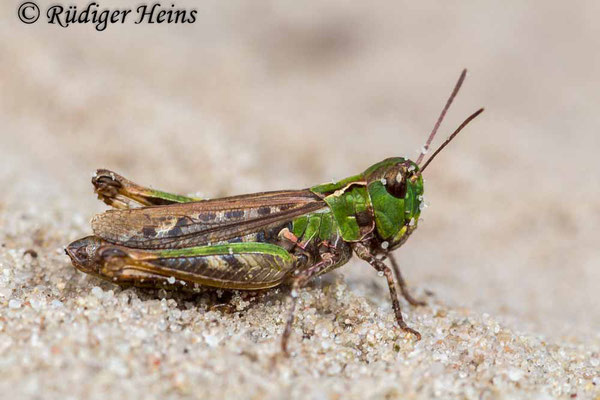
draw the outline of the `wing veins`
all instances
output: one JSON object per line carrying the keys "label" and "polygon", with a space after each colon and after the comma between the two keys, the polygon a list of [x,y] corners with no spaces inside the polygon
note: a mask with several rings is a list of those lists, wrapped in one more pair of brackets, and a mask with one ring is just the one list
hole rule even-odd
{"label": "wing veins", "polygon": [[[92,222],[94,233],[110,242],[138,248],[166,248],[172,245],[184,247],[225,240],[255,232],[264,227],[281,222],[306,213],[316,211],[326,206],[325,202],[308,190],[303,191],[290,191],[259,193],[255,195],[245,195],[213,200],[205,200],[192,203],[161,206],[152,206],[126,210],[111,210],[96,216]],[[246,211],[259,209],[278,206],[287,208],[276,212],[246,220]],[[204,221],[201,217],[217,213],[230,213],[234,211],[245,211],[239,214],[235,214],[232,220],[222,221]],[[197,225],[197,230],[185,233],[181,228],[192,230]],[[179,213],[173,213],[168,211],[182,211]],[[191,218],[196,213],[198,218]],[[165,231],[166,227],[172,230]],[[161,230],[160,235],[156,230]]]}

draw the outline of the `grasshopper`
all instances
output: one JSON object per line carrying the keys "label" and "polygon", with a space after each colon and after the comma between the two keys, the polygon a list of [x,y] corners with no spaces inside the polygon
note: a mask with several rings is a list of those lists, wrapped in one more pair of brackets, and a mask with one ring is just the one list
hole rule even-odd
{"label": "grasshopper", "polygon": [[[440,151],[472,120],[482,112],[483,108],[470,115],[422,166],[422,161],[444,117],[466,76],[464,69],[415,163],[404,157],[388,158],[369,167],[365,171],[336,182],[318,185],[307,189],[264,192],[207,200],[167,193],[138,185],[109,170],[99,170],[91,180],[98,197],[114,209],[95,216],[90,223],[94,234],[68,244],[66,252],[77,269],[124,286],[163,287],[204,285],[209,287],[240,290],[268,289],[286,283],[291,284],[290,309],[281,340],[282,351],[287,354],[288,340],[291,334],[299,292],[312,279],[344,265],[354,254],[365,261],[386,278],[396,319],[400,328],[420,339],[421,334],[407,325],[402,316],[397,286],[408,303],[415,306],[426,304],[415,299],[409,292],[398,265],[391,252],[403,245],[416,229],[423,206],[423,172]],[[392,268],[383,262],[388,258]]]}

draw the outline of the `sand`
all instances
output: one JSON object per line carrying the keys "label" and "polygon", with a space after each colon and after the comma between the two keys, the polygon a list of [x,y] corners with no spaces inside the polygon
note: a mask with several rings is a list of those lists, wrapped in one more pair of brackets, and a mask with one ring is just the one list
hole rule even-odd
{"label": "sand", "polygon": [[[62,27],[19,23],[12,6],[1,8],[0,88],[0,392],[3,398],[42,399],[119,398],[377,399],[386,398],[546,399],[559,398],[598,399],[600,395],[600,258],[597,245],[600,222],[599,144],[600,67],[596,1],[572,6],[558,2],[494,5],[475,2],[456,4],[410,3],[348,4],[177,2],[200,10],[197,23],[185,26],[124,24],[96,33],[91,26]],[[425,220],[397,255],[414,295],[428,300],[428,307],[413,308],[403,303],[405,320],[424,335],[419,343],[396,328],[385,283],[369,266],[354,259],[348,266],[312,284],[302,294],[288,360],[277,356],[286,312],[287,288],[255,294],[204,291],[195,295],[121,288],[75,271],[64,253],[65,244],[90,233],[89,218],[107,208],[94,198],[89,180],[95,168],[108,167],[140,183],[175,192],[213,197],[257,191],[305,187],[355,174],[389,155],[416,155],[462,67],[471,69],[465,86],[442,127],[443,136],[481,105],[487,109],[427,170]],[[102,6],[136,6],[126,1]]]}

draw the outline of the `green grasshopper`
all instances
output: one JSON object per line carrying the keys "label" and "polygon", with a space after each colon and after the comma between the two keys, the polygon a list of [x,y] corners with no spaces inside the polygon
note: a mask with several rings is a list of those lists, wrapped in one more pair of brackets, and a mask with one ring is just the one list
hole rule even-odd
{"label": "green grasshopper", "polygon": [[[291,284],[290,312],[284,329],[281,344],[283,352],[287,354],[287,344],[291,333],[299,291],[312,279],[344,265],[355,254],[386,277],[397,322],[401,329],[421,338],[420,333],[408,326],[403,319],[396,284],[405,299],[412,305],[425,304],[412,297],[391,252],[403,245],[417,227],[423,203],[423,172],[434,158],[468,123],[484,110],[479,110],[468,117],[421,167],[422,161],[449,107],[467,75],[464,69],[416,162],[400,157],[389,158],[375,164],[358,174],[336,182],[318,185],[308,189],[265,192],[207,200],[172,194],[140,186],[109,170],[98,170],[91,181],[99,198],[114,208],[94,217],[91,222],[94,234],[75,241],[65,249],[77,269],[124,286],[164,287],[201,285],[218,288],[242,290],[255,290],[271,288],[286,283]],[[385,258],[390,258],[392,269],[384,263]]]}

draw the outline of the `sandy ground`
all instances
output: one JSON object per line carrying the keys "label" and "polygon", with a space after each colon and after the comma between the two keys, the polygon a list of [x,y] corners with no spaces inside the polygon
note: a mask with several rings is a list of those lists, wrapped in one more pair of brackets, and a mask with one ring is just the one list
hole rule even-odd
{"label": "sandy ground", "polygon": [[[487,3],[377,2],[362,6],[347,2],[181,2],[176,5],[199,8],[198,21],[192,25],[122,25],[96,33],[91,26],[62,27],[20,23],[10,2],[0,7],[0,124],[0,396],[4,398],[290,398],[337,399],[360,398],[598,398],[600,394],[600,261],[598,243],[600,221],[599,168],[600,45],[599,2],[529,2]],[[286,289],[251,296],[208,292],[193,297],[177,293],[124,290],[75,271],[62,251],[67,243],[90,232],[89,218],[105,209],[93,196],[89,180],[96,167],[111,168],[138,182],[176,192],[216,196],[266,190],[304,187],[357,173],[378,160],[395,155],[415,157],[462,67],[471,69],[466,84],[442,127],[443,136],[481,105],[488,109],[427,171],[426,198],[431,203],[417,232],[397,254],[415,295],[428,298],[430,306],[417,309],[404,306],[406,320],[424,335],[418,344],[396,329],[385,284],[368,266],[356,261],[312,286],[303,294],[289,359],[273,363],[286,313]],[[135,2],[113,1],[101,5],[136,6]]]}

